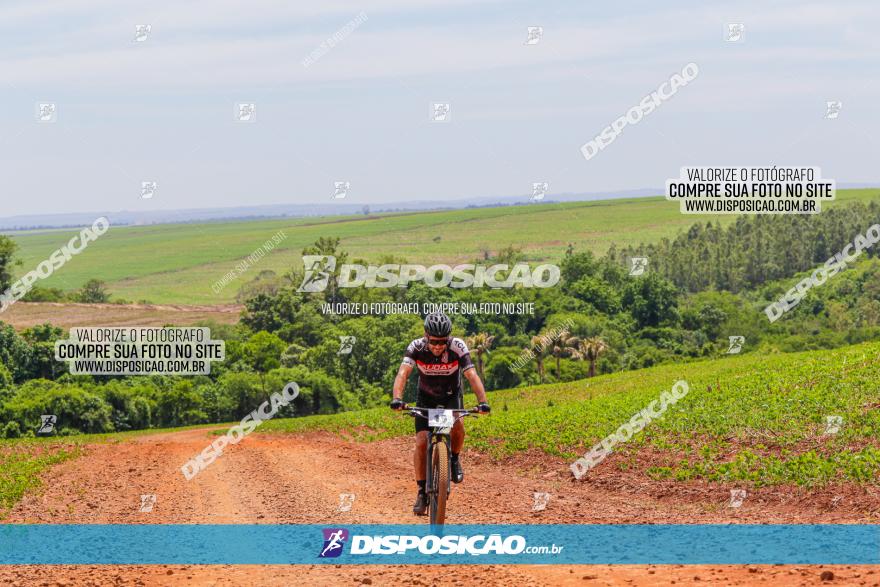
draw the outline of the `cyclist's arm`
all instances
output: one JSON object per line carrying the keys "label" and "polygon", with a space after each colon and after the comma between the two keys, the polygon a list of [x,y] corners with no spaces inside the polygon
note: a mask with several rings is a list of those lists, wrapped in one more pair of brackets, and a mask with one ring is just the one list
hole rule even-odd
{"label": "cyclist's arm", "polygon": [[393,384],[393,394],[392,392],[393,399],[398,399],[402,400],[406,384],[409,377],[414,367],[404,362],[400,367]]}
{"label": "cyclist's arm", "polygon": [[468,381],[472,390],[480,403],[487,403],[487,398],[483,383],[477,373],[475,368],[471,368],[463,372]]}

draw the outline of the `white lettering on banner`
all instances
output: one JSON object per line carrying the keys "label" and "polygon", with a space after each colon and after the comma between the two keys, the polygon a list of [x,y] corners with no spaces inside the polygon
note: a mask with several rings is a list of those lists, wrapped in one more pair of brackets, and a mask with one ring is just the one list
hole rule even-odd
{"label": "white lettering on banner", "polygon": [[[383,555],[405,554],[410,550],[417,550],[420,554],[435,555],[469,554],[475,556],[490,554],[509,555],[516,555],[526,551],[526,541],[523,536],[515,535],[504,538],[498,534],[490,534],[489,536],[479,535],[473,536],[453,535],[437,536],[433,535],[423,536],[406,535],[372,536],[359,535],[353,536],[351,547],[351,555]],[[545,552],[555,554],[563,549],[554,545],[555,552],[546,547]]]}

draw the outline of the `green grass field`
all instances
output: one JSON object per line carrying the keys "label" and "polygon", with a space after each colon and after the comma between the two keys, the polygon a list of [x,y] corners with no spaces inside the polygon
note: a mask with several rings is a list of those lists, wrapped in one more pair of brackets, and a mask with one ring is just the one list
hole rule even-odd
{"label": "green grass field", "polygon": [[[467,418],[467,445],[500,458],[533,449],[572,462],[683,378],[691,391],[627,442],[615,448],[617,467],[638,470],[653,479],[736,481],[758,486],[785,483],[812,486],[837,481],[880,483],[880,343],[870,343],[829,351],[769,355],[753,354],[606,375],[587,380],[491,392],[492,416]],[[363,441],[413,434],[411,417],[383,408],[267,422],[260,431],[295,431],[326,430]],[[826,417],[842,416],[839,433],[826,434]],[[653,455],[647,465],[637,456]],[[465,405],[476,403],[470,395]]]}
{"label": "green grass field", "polygon": [[[627,244],[652,241],[671,236],[694,223],[717,218],[724,224],[735,221],[736,216],[700,216],[679,214],[678,204],[656,197],[648,198],[395,214],[196,224],[116,227],[39,285],[74,290],[91,278],[103,279],[117,298],[158,303],[215,304],[232,302],[240,285],[266,268],[281,274],[301,264],[300,250],[322,236],[342,238],[342,247],[354,257],[372,261],[389,254],[427,265],[440,262],[455,263],[478,257],[482,248],[495,252],[511,244],[522,248],[531,260],[558,260],[568,244],[602,254],[612,242]],[[18,270],[19,275],[31,270],[78,231],[68,229],[14,234],[23,264]],[[288,238],[217,295],[211,286],[278,231],[284,230]],[[868,200],[880,196],[880,189],[840,190],[837,201],[826,206],[857,200]]]}

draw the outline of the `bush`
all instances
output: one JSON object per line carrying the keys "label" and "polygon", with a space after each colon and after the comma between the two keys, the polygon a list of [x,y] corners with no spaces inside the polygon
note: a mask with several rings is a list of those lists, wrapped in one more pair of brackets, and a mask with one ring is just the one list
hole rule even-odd
{"label": "bush", "polygon": [[13,385],[13,380],[12,375],[9,370],[3,362],[0,362],[0,400],[1,402],[5,392],[11,392]]}
{"label": "bush", "polygon": [[111,406],[100,397],[77,387],[65,387],[46,380],[33,380],[20,387],[15,394],[4,403],[4,408],[7,418],[23,424],[23,428],[37,427],[40,421],[40,416],[46,414],[55,414],[58,419],[57,427],[59,432],[66,428],[73,428],[88,433],[110,432],[114,430],[111,418],[112,411]]}
{"label": "bush", "polygon": [[8,421],[2,430],[2,437],[8,439],[17,438],[21,438],[21,427],[17,421]]}
{"label": "bush", "polygon": [[89,279],[84,285],[75,295],[76,301],[82,303],[109,303],[110,295],[107,291],[105,282],[97,279]]}
{"label": "bush", "polygon": [[57,288],[45,287],[34,285],[31,289],[22,299],[22,301],[29,302],[62,302],[69,301],[68,295],[62,290]]}

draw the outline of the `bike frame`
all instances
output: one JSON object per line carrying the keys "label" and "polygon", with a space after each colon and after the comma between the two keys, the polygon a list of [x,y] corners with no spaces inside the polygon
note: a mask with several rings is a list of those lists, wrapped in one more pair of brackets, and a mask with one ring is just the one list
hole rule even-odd
{"label": "bike frame", "polygon": [[[477,413],[477,408],[469,410],[465,409],[449,409],[454,418],[451,426],[443,427],[428,426],[428,439],[425,458],[425,465],[426,493],[431,503],[437,499],[433,471],[433,456],[434,448],[437,443],[442,442],[446,445],[448,455],[451,455],[451,429],[458,421],[467,416]],[[428,419],[428,408],[415,407],[406,405],[404,409],[408,411],[411,416]],[[452,479],[451,457],[447,462],[447,479]],[[451,482],[447,486],[447,497],[451,492]],[[437,410],[447,410],[439,406]]]}

